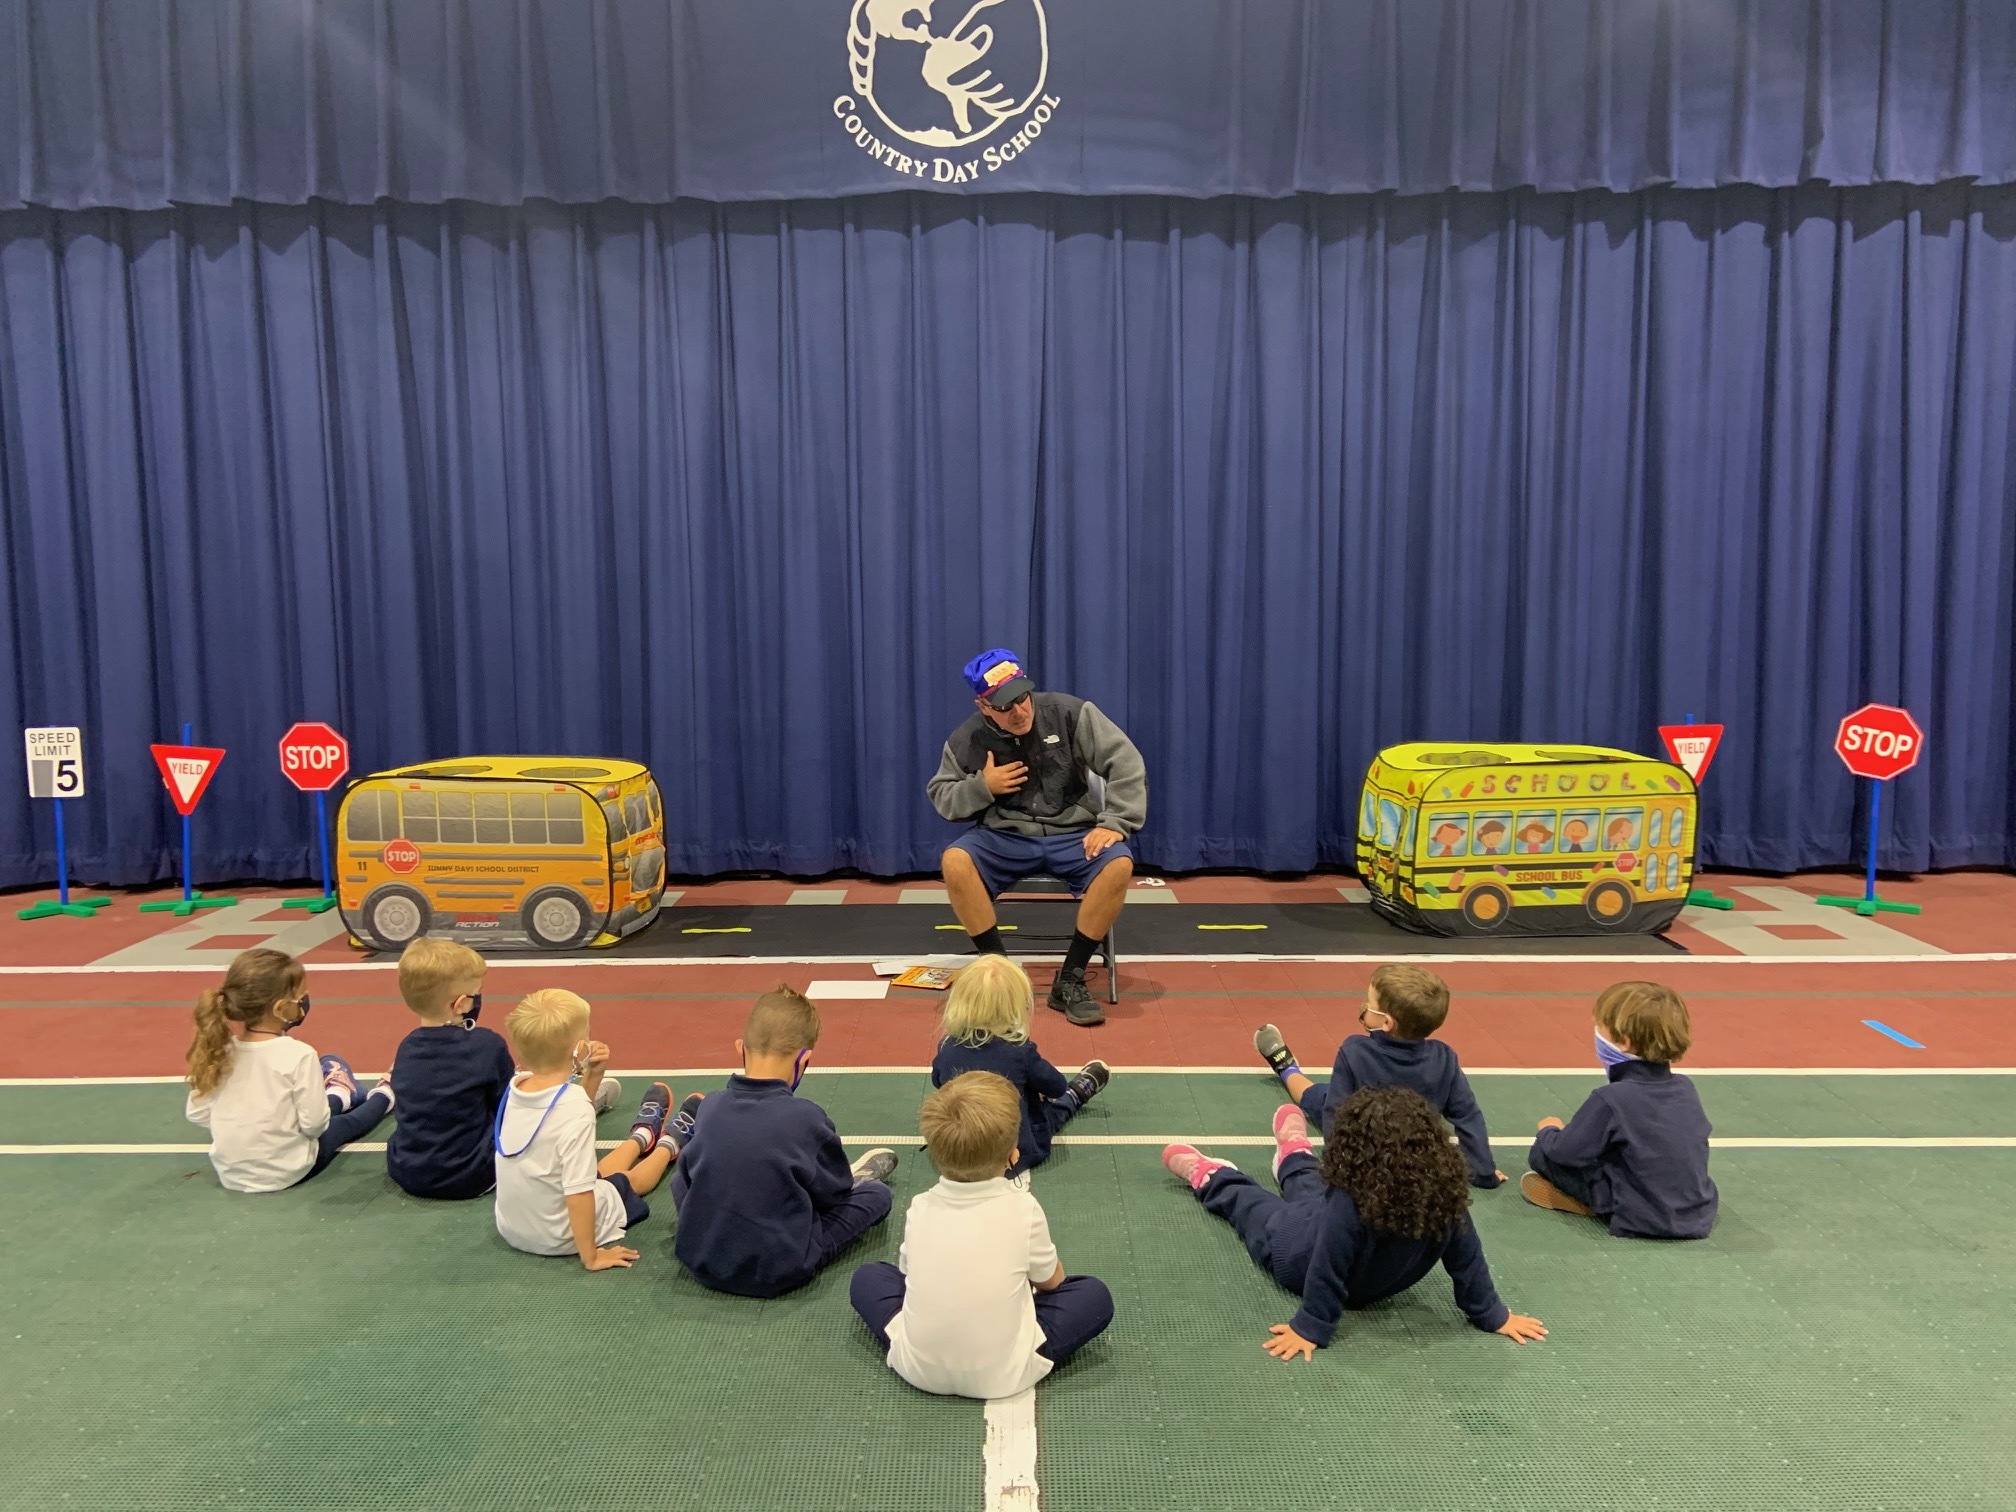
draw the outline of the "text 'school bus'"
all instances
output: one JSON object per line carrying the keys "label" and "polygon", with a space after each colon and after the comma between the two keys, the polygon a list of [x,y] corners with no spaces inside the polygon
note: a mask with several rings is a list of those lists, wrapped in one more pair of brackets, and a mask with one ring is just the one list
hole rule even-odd
{"label": "text 'school bus'", "polygon": [[662,797],[648,769],[632,762],[587,757],[467,757],[375,773],[349,788],[337,818],[339,909],[353,937],[368,946],[395,952],[422,935],[450,937],[475,945],[553,949],[612,944],[655,919],[664,889],[666,857]]}
{"label": "text 'school bus'", "polygon": [[1668,927],[1681,910],[1692,883],[1697,809],[1696,785],[1680,767],[1627,752],[1594,747],[1413,743],[1385,749],[1367,772],[1359,813],[1356,861],[1373,905],[1381,914],[1410,929],[1447,935],[1653,933]]}

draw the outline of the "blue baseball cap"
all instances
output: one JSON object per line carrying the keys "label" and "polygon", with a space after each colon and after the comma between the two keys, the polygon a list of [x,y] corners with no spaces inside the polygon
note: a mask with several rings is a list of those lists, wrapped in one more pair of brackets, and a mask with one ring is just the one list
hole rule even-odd
{"label": "blue baseball cap", "polygon": [[997,710],[1005,709],[1035,688],[1015,652],[1005,648],[994,648],[980,654],[966,664],[963,673],[973,693]]}

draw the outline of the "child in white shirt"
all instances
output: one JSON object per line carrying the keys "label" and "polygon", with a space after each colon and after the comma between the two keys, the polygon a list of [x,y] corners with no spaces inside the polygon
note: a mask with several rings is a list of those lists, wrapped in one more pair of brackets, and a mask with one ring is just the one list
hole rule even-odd
{"label": "child in white shirt", "polygon": [[588,1039],[590,1005],[574,993],[547,988],[524,997],[505,1020],[506,1037],[523,1072],[513,1080],[497,1110],[493,1133],[496,1180],[495,1220],[499,1234],[515,1248],[543,1256],[577,1255],[589,1271],[631,1266],[639,1252],[620,1243],[628,1229],[649,1216],[645,1197],[659,1185],[691,1129],[698,1096],[672,1117],[670,1088],[658,1081],[650,1086],[628,1137],[597,1164],[595,1099],[610,1052],[607,1045]]}
{"label": "child in white shirt", "polygon": [[942,1180],[910,1203],[898,1265],[875,1261],[856,1270],[850,1288],[852,1304],[886,1352],[887,1364],[908,1383],[926,1392],[986,1399],[1012,1396],[1030,1387],[1110,1325],[1115,1309],[1108,1287],[1093,1276],[1065,1276],[1040,1205],[1031,1193],[1010,1184],[1005,1172],[1017,1162],[1023,1101],[1012,1083],[994,1073],[973,1071],[954,1077],[923,1102],[919,1127]]}
{"label": "child in white shirt", "polygon": [[[289,1036],[307,1018],[311,1005],[302,964],[281,951],[263,948],[244,951],[233,960],[220,987],[204,991],[195,1008],[195,1034],[187,1056],[187,1119],[211,1131],[210,1157],[221,1184],[229,1190],[265,1194],[295,1186],[324,1170],[344,1146],[364,1137],[392,1110],[394,1099],[389,1076],[364,1097],[348,1064],[337,1056],[318,1057],[312,1047]],[[229,1028],[234,1022],[242,1030],[235,1040]]]}

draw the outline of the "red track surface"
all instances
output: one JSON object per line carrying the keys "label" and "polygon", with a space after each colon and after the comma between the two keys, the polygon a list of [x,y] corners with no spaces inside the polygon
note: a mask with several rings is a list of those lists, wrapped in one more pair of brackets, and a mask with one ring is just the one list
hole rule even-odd
{"label": "red track surface", "polygon": [[[1690,1001],[1698,1066],[2013,1066],[2016,1054],[2016,963],[1842,966],[1700,963],[1647,967],[1596,962],[1549,966],[1490,959],[1440,967],[1455,996],[1442,1036],[1472,1066],[1582,1066],[1590,1060],[1590,1001],[1602,985],[1646,973],[1674,984]],[[1223,1065],[1252,1061],[1251,1030],[1271,1019],[1307,1057],[1325,1061],[1352,1021],[1371,967],[1362,965],[1251,961],[1122,967],[1123,1001],[1103,1028],[1077,1029],[1039,1007],[1036,1033],[1048,1054],[1061,1061],[1098,1056],[1116,1064]],[[568,985],[595,1003],[594,1033],[611,1044],[618,1067],[728,1066],[748,1000],[775,980],[869,978],[860,967],[610,965],[493,970],[485,1019],[500,1023],[512,1000],[537,986]],[[0,1076],[170,1075],[180,1071],[200,976],[78,974],[0,979]],[[373,1070],[388,1065],[396,1042],[412,1025],[389,971],[313,973],[314,1015],[303,1039]],[[940,995],[894,988],[887,1000],[829,1002],[818,1058],[828,1065],[924,1065],[931,1055]],[[1915,1052],[1863,1026],[1873,1017],[1925,1044]],[[1049,968],[1033,971],[1040,990]]]}

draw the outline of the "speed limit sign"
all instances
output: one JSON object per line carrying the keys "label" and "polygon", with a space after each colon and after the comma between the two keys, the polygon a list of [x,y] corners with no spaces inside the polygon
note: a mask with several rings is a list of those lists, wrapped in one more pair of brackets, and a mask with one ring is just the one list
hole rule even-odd
{"label": "speed limit sign", "polygon": [[30,798],[80,798],[86,792],[81,730],[77,727],[32,727],[24,730]]}

